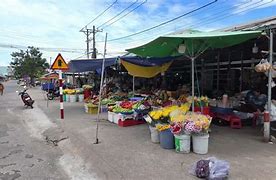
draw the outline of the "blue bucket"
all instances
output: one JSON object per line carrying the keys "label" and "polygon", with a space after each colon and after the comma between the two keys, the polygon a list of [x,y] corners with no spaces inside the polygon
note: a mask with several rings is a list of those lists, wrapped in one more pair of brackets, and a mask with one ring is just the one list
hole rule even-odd
{"label": "blue bucket", "polygon": [[175,147],[174,136],[170,130],[171,129],[166,129],[168,130],[161,131],[160,134],[160,144],[162,148],[167,149],[175,149]]}

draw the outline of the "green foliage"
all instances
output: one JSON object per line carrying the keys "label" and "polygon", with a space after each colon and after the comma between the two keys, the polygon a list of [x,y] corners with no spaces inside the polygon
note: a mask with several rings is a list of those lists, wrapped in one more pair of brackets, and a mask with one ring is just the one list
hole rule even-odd
{"label": "green foliage", "polygon": [[13,61],[9,65],[13,68],[15,77],[17,78],[21,78],[26,75],[30,77],[31,79],[42,76],[45,72],[45,71],[49,66],[45,58],[42,58],[42,54],[39,50],[38,48],[31,47],[27,47],[29,48],[25,51],[21,50],[18,52],[14,52],[11,54],[12,58]]}

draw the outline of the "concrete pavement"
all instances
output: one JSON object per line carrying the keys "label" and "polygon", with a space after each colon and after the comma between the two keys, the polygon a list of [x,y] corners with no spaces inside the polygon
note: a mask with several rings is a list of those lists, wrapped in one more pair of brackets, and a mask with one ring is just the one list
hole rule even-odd
{"label": "concrete pavement", "polygon": [[40,135],[39,131],[43,130],[48,128],[48,124],[42,122],[40,127],[34,128],[31,124],[38,121],[29,116],[31,111],[34,110],[24,108],[21,100],[15,91],[16,91],[18,86],[13,82],[7,82],[5,85],[5,92],[3,96],[0,96],[0,179],[6,180],[17,179],[55,179],[59,180],[64,179],[68,179],[67,175],[64,171],[58,164],[59,159],[62,155],[62,150],[47,144]]}
{"label": "concrete pavement", "polygon": [[[230,179],[276,179],[276,172],[275,168],[276,156],[276,145],[261,142],[262,136],[259,128],[246,127],[240,130],[227,127],[221,127],[213,126],[210,137],[209,154],[203,156],[192,153],[188,154],[179,154],[172,150],[163,150],[160,145],[151,143],[149,131],[147,125],[141,125],[123,128],[104,120],[108,116],[102,113],[99,128],[99,136],[100,144],[95,144],[96,116],[84,113],[83,103],[65,103],[65,120],[59,120],[59,101],[50,101],[47,108],[47,102],[44,93],[39,89],[33,88],[28,91],[36,101],[34,110],[24,110],[19,102],[13,97],[5,97],[5,100],[13,99],[11,104],[0,105],[5,108],[17,108],[24,112],[23,114],[33,117],[25,121],[28,126],[23,126],[22,131],[27,131],[30,135],[22,137],[26,141],[33,139],[41,144],[46,145],[41,152],[50,151],[53,147],[55,156],[51,156],[57,169],[56,174],[56,178],[73,179],[197,179],[188,173],[191,164],[203,158],[212,156],[229,161],[231,165],[230,175]],[[6,139],[1,138],[1,134],[5,135],[7,127],[3,125],[0,135],[0,140],[5,144],[0,144],[5,146]],[[57,140],[58,147],[50,144],[53,140]],[[4,113],[6,118],[10,116],[7,112],[0,110],[1,114]],[[51,140],[45,144],[45,136]],[[0,167],[0,172],[8,169]],[[11,88],[15,89],[12,82],[10,83]],[[22,171],[19,178],[24,177]],[[66,139],[58,142],[61,138]],[[22,163],[28,162],[24,159]],[[0,159],[0,164],[4,164]],[[1,103],[3,98],[0,97]],[[12,139],[16,137],[9,137]]]}

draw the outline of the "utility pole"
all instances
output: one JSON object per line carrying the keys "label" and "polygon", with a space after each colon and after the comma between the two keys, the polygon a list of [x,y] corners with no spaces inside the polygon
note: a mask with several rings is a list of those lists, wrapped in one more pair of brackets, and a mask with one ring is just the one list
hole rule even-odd
{"label": "utility pole", "polygon": [[93,40],[93,46],[92,59],[96,59],[96,50],[95,43],[96,45],[95,40],[95,35],[96,33],[95,26],[93,26],[93,30],[92,34],[93,32],[93,37],[92,42]]}
{"label": "utility pole", "polygon": [[92,29],[88,29],[86,25],[85,29],[83,28],[79,31],[82,32],[86,35],[86,39],[87,49],[86,51],[87,55],[87,59],[89,59],[89,45],[90,41],[89,37],[92,32],[93,32]]}
{"label": "utility pole", "polygon": [[91,40],[89,37],[92,33],[93,38],[92,36],[92,59],[96,59],[96,53],[97,55],[96,49],[96,45],[95,36],[97,32],[102,32],[102,30],[99,30],[94,27],[96,26],[93,26],[93,29],[88,29],[86,25],[85,28],[81,29],[80,32],[82,32],[86,35],[87,51],[87,59],[89,59],[89,53],[90,55],[89,48],[89,44]]}

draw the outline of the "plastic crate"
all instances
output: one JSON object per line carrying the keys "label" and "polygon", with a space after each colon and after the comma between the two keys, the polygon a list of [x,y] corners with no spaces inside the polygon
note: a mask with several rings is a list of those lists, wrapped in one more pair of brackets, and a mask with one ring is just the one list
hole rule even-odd
{"label": "plastic crate", "polygon": [[130,119],[123,121],[120,119],[119,118],[118,125],[121,127],[134,126],[135,125],[144,124],[145,122],[146,121],[138,120]]}
{"label": "plastic crate", "polygon": [[104,105],[102,105],[101,108],[101,113],[103,113],[106,112],[104,113],[108,112],[108,106]]}
{"label": "plastic crate", "polygon": [[50,90],[54,90],[55,88],[54,84],[52,83],[43,83],[41,87],[43,89],[41,90],[48,91],[48,88]]}
{"label": "plastic crate", "polygon": [[132,97],[128,99],[131,101],[140,101],[144,99],[143,97]]}
{"label": "plastic crate", "polygon": [[114,123],[118,124],[119,120],[120,120],[124,121],[130,119],[134,119],[134,114],[133,113],[131,114],[127,114],[129,115],[118,113],[114,113],[113,120]]}
{"label": "plastic crate", "polygon": [[91,114],[97,114],[98,112],[98,107],[88,107],[88,113]]}

